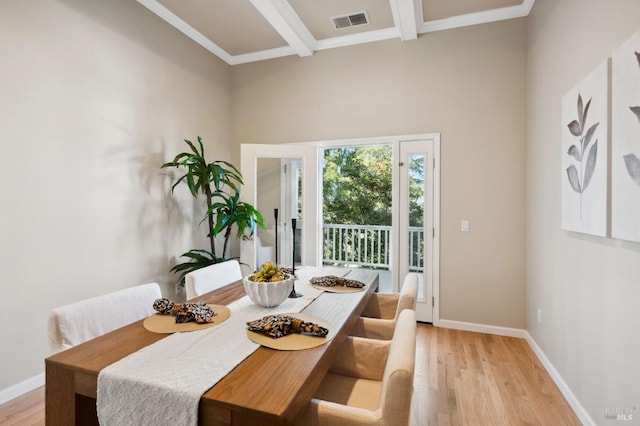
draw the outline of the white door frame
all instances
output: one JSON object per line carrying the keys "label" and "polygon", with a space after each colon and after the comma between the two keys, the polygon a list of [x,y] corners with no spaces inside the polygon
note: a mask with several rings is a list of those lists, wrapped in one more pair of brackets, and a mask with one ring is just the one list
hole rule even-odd
{"label": "white door frame", "polygon": [[[433,144],[433,201],[432,220],[433,232],[431,252],[431,274],[433,305],[432,314],[432,323],[437,326],[439,322],[439,265],[440,243],[440,132],[419,134],[363,138],[327,140],[323,141],[289,143],[277,145],[241,144],[241,170],[245,179],[244,200],[255,205],[256,200],[254,171],[257,163],[257,158],[304,158],[305,177],[303,190],[304,204],[304,218],[314,220],[303,220],[303,239],[305,246],[302,260],[303,264],[321,265],[322,222],[319,200],[322,195],[322,169],[317,151],[321,148],[364,145],[392,144],[394,163],[398,162],[400,141],[418,141],[431,140]],[[394,212],[397,212],[399,204],[399,173],[397,163],[392,170],[392,200]],[[250,259],[243,261],[255,267],[255,244],[241,241],[241,259]],[[393,281],[393,291],[398,292],[401,281],[398,256],[392,250],[392,270],[395,275]],[[399,229],[399,214],[393,214],[392,229]],[[399,247],[399,234],[395,231],[392,245]],[[315,179],[307,178],[311,171],[315,172]],[[252,170],[249,174],[249,164]],[[317,197],[313,200],[311,194]],[[313,250],[308,246],[313,244]],[[309,211],[313,207],[313,212]]]}
{"label": "white door frame", "polygon": [[[257,158],[294,159],[302,159],[304,174],[303,182],[302,225],[301,233],[304,244],[301,260],[304,265],[315,266],[319,264],[318,217],[318,171],[317,148],[308,146],[299,145],[293,146],[285,145],[241,144],[241,172],[243,176],[244,186],[241,197],[244,201],[256,206],[257,202],[257,194],[255,190],[257,186]],[[256,243],[255,238],[243,239],[240,243],[240,262],[247,264],[252,272],[256,267]]]}
{"label": "white door frame", "polygon": [[409,245],[409,211],[408,207],[409,193],[409,157],[413,155],[424,156],[425,162],[424,202],[423,223],[425,254],[423,261],[423,272],[420,278],[421,289],[416,305],[416,318],[420,321],[433,323],[434,319],[434,312],[436,307],[434,285],[434,257],[433,252],[435,247],[436,227],[434,216],[437,210],[435,204],[436,196],[435,189],[440,187],[435,181],[436,175],[436,149],[435,137],[418,140],[400,140],[398,145],[399,153],[397,162],[399,174],[398,203],[398,208],[394,210],[397,214],[399,232],[394,233],[394,237],[397,241],[398,267],[396,271],[396,281],[399,285],[409,271],[409,253],[407,249]]}

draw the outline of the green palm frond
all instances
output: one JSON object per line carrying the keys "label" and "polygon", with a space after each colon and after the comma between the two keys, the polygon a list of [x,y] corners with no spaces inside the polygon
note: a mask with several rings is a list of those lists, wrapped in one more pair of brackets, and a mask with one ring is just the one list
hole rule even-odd
{"label": "green palm frond", "polygon": [[211,251],[194,249],[180,255],[191,260],[189,261],[177,264],[169,270],[180,275],[180,281],[182,282],[186,274],[210,265],[228,260],[228,259],[220,257],[216,257]]}
{"label": "green palm frond", "polygon": [[[160,168],[174,168],[184,171],[173,184],[171,188],[172,194],[178,185],[185,183],[194,198],[204,197],[207,203],[207,209],[203,220],[208,222],[209,229],[208,236],[211,250],[191,250],[181,256],[191,260],[174,266],[171,270],[176,273],[181,273],[181,279],[186,273],[225,259],[232,226],[236,226],[236,234],[239,239],[249,229],[249,235],[253,235],[258,227],[265,228],[263,217],[260,212],[251,205],[240,200],[240,188],[243,183],[242,173],[228,161],[218,160],[208,163],[205,157],[204,146],[201,136],[197,136],[197,143],[184,140],[190,150],[178,154],[169,162],[163,164]],[[215,249],[214,239],[224,231],[224,245],[222,257],[217,257]]]}

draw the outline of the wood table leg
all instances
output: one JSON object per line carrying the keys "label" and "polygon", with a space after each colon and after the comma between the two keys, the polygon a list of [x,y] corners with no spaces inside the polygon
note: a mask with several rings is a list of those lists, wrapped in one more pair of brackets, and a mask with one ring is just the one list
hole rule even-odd
{"label": "wood table leg", "polygon": [[75,395],[74,376],[73,372],[55,365],[47,364],[46,369],[45,400],[45,421],[47,426],[59,426],[72,425],[76,424],[75,411]]}

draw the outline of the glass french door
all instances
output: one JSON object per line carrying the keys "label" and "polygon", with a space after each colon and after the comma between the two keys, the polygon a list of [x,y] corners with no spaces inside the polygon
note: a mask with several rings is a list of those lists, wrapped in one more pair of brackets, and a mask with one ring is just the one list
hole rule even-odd
{"label": "glass french door", "polygon": [[240,243],[240,261],[253,270],[266,261],[276,262],[283,266],[292,266],[293,263],[314,266],[318,265],[318,174],[317,148],[299,145],[291,146],[277,145],[243,144],[241,148],[241,170],[244,180],[243,199],[252,204],[263,214],[266,230],[259,229],[253,237],[245,239]]}
{"label": "glass french door", "polygon": [[434,273],[434,241],[436,229],[434,218],[434,191],[436,187],[434,183],[435,156],[434,151],[434,141],[430,139],[415,141],[400,141],[398,169],[399,177],[399,224],[398,283],[400,287],[404,278],[408,273],[417,273],[419,277],[419,287],[416,311],[417,321],[432,322],[434,318],[435,296],[433,291]]}
{"label": "glass french door", "polygon": [[[252,269],[267,260],[276,261],[285,267],[292,263],[315,266],[323,265],[323,233],[321,172],[319,174],[319,148],[334,145],[272,145],[242,144],[241,149],[241,171],[244,177],[243,199],[253,204],[263,213],[267,229],[258,231],[253,238],[241,241],[241,261]],[[406,140],[401,137],[374,140],[373,143],[390,143],[393,147],[392,225],[386,245],[380,246],[388,249],[388,264],[393,283],[390,291],[400,291],[406,273],[413,272],[419,275],[419,291],[416,312],[418,321],[438,323],[439,315],[438,267],[439,251],[439,134],[433,133]],[[350,144],[371,145],[373,140],[350,140]],[[293,235],[296,239],[296,259],[293,259]],[[296,219],[296,230],[293,229],[292,219]],[[274,214],[278,210],[277,220]]]}

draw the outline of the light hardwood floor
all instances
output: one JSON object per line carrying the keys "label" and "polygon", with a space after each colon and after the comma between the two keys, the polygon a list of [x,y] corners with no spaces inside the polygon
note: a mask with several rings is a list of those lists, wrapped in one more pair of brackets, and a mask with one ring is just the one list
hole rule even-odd
{"label": "light hardwood floor", "polygon": [[419,325],[417,339],[417,353],[411,419],[411,426],[436,425],[577,425],[581,424],[553,381],[524,339],[506,337]]}
{"label": "light hardwood floor", "polygon": [[[411,426],[444,425],[580,425],[579,421],[557,387],[523,339],[505,337],[439,328],[418,324],[416,368],[411,418]],[[40,388],[0,406],[0,425],[44,425],[44,388]]]}
{"label": "light hardwood floor", "polygon": [[0,406],[0,425],[21,425],[19,426],[41,425],[45,425],[45,416],[44,412],[45,400],[45,392],[43,386],[28,393],[10,401]]}

